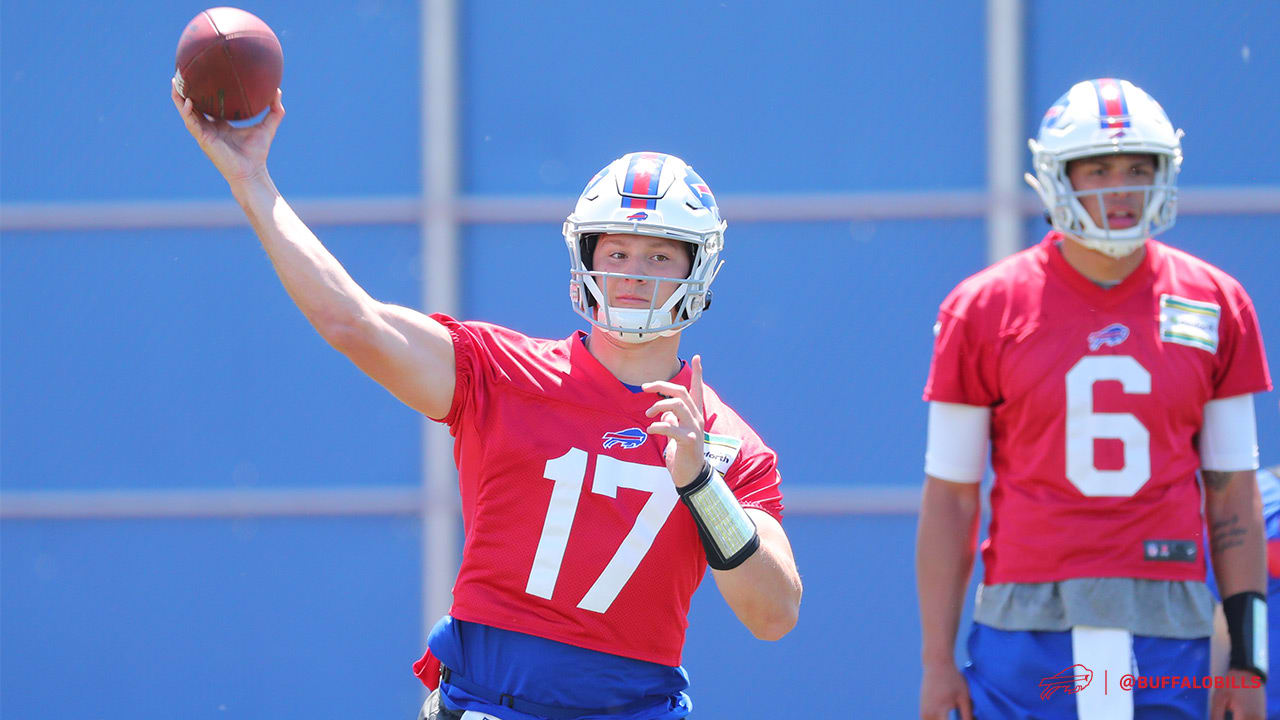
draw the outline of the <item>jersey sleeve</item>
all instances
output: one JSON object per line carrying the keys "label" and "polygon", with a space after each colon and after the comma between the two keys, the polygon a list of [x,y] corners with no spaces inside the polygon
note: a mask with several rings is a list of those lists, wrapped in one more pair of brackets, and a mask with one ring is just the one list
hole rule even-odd
{"label": "jersey sleeve", "polygon": [[758,448],[748,454],[741,456],[730,467],[725,479],[741,506],[755,508],[768,513],[781,522],[783,512],[782,496],[780,486],[781,478],[777,468],[777,455],[769,448]]}
{"label": "jersey sleeve", "polygon": [[923,396],[926,401],[936,401],[986,407],[993,405],[999,400],[999,384],[989,361],[990,349],[977,341],[973,323],[964,317],[948,301],[939,311],[931,365]]}
{"label": "jersey sleeve", "polygon": [[1272,388],[1263,343],[1255,310],[1245,290],[1237,285],[1227,290],[1227,302],[1220,323],[1220,340],[1218,352],[1218,363],[1215,370],[1213,395],[1215,399],[1267,391]]}
{"label": "jersey sleeve", "polygon": [[473,327],[446,315],[437,313],[430,316],[448,329],[453,342],[455,359],[455,389],[450,408],[445,417],[438,420],[446,425],[456,434],[456,426],[465,413],[472,412],[481,401],[486,380],[493,363],[489,350],[481,334]]}

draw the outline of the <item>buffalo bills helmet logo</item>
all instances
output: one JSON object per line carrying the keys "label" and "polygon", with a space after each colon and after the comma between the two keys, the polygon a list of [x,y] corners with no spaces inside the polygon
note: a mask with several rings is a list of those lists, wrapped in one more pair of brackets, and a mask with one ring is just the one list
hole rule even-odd
{"label": "buffalo bills helmet logo", "polygon": [[619,445],[623,449],[633,449],[643,444],[647,438],[647,433],[636,427],[623,430],[607,432],[602,437],[604,449],[608,449]]}
{"label": "buffalo bills helmet logo", "polygon": [[1064,669],[1056,674],[1042,678],[1039,684],[1042,689],[1040,696],[1042,700],[1048,699],[1055,690],[1061,689],[1068,694],[1078,693],[1090,684],[1093,674],[1092,670],[1081,664],[1077,664]]}
{"label": "buffalo bills helmet logo", "polygon": [[1098,331],[1093,332],[1088,335],[1088,341],[1090,350],[1095,351],[1104,346],[1116,346],[1122,343],[1129,337],[1130,331],[1125,325],[1118,323],[1113,323]]}
{"label": "buffalo bills helmet logo", "polygon": [[641,211],[628,216],[626,219],[632,221],[645,221],[648,217],[647,212]]}
{"label": "buffalo bills helmet logo", "polygon": [[696,197],[703,207],[710,211],[717,218],[719,218],[719,210],[715,199],[709,187],[705,182],[692,168],[688,168],[685,177],[685,181],[691,192]]}
{"label": "buffalo bills helmet logo", "polygon": [[1046,112],[1042,119],[1041,130],[1056,128],[1058,122],[1064,114],[1068,104],[1069,92],[1060,97]]}

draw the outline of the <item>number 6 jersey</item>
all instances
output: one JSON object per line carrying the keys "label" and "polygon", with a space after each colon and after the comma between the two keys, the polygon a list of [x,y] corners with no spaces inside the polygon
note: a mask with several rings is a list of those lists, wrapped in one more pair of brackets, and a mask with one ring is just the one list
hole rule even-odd
{"label": "number 6 jersey", "polygon": [[[564,340],[535,339],[498,326],[434,315],[453,335],[456,363],[456,390],[445,422],[454,436],[465,536],[463,555],[450,614],[455,618],[541,637],[589,649],[672,666],[679,666],[691,597],[705,573],[706,561],[694,522],[679,498],[661,455],[667,438],[648,434],[645,411],[660,398],[654,394],[631,392],[588,352],[580,332]],[[756,507],[780,519],[782,507],[775,453],[709,388],[705,388],[706,454],[744,507]],[[692,373],[686,364],[672,382],[688,387]]]}
{"label": "number 6 jersey", "polygon": [[926,400],[990,407],[991,460],[996,479],[991,492],[992,515],[983,552],[986,584],[1047,582],[1082,577],[1122,577],[1164,580],[1203,580],[1201,497],[1195,474],[1200,465],[1196,443],[1206,401],[1269,390],[1270,383],[1256,316],[1247,294],[1233,277],[1198,259],[1149,238],[1141,266],[1110,290],[1098,286],[1069,265],[1056,245],[1062,237],[1053,231],[1040,244],[1016,254],[960,283],[941,305],[932,365],[924,396]]}

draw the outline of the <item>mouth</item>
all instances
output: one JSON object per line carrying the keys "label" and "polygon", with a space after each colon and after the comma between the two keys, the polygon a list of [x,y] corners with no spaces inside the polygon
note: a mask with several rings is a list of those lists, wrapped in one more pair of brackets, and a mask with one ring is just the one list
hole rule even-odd
{"label": "mouth", "polygon": [[650,305],[650,299],[632,295],[620,295],[613,300],[610,304],[616,307],[636,308],[638,307],[647,309]]}
{"label": "mouth", "polygon": [[1115,210],[1107,213],[1106,217],[1109,228],[1114,229],[1125,229],[1133,227],[1137,225],[1138,219],[1135,213],[1129,210]]}

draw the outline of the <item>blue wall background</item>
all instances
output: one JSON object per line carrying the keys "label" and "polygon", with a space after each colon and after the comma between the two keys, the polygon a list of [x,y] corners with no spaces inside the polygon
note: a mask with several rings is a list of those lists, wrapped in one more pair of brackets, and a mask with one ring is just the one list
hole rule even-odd
{"label": "blue wall background", "polygon": [[[980,190],[985,184],[985,2],[856,3],[735,1],[632,4],[566,0],[550,4],[492,0],[460,7],[462,184],[465,194],[562,196],[567,213],[580,186],[604,163],[632,149],[660,149],[686,157],[720,194]],[[0,245],[0,485],[5,491],[415,486],[420,473],[419,419],[326,346],[291,304],[247,227],[190,230],[6,232]],[[5,520],[0,526],[0,710],[6,718],[412,717],[422,693],[408,666],[421,650],[419,520],[394,517],[177,520]],[[920,401],[937,303],[956,282],[985,265],[985,225],[980,219],[741,224],[729,213],[727,263],[716,288],[716,307],[687,333],[685,348],[703,353],[710,381],[779,452],[788,485],[919,486],[926,414]],[[0,198],[4,203],[223,200],[229,193],[174,114],[167,91],[177,35],[202,4],[140,0],[115,7],[78,1],[0,0]],[[699,719],[767,717],[801,708],[835,717],[913,717],[919,672],[913,569],[914,516],[792,516],[786,523],[807,588],[799,627],[777,644],[754,642],[707,583],[695,600],[686,657]],[[1280,114],[1280,5],[1266,2],[1081,2],[1027,4],[1026,132],[1054,99],[1080,78],[1126,76],[1159,98],[1186,135],[1182,187],[1280,185],[1270,126]],[[290,199],[417,195],[419,180],[419,6],[409,0],[262,0],[249,7],[276,29],[285,50],[285,120],[272,152],[272,176]],[[464,238],[463,315],[561,337],[579,325],[564,301],[567,276],[559,224],[467,226]],[[1231,271],[1255,297],[1274,368],[1280,367],[1277,216],[1184,216],[1164,239]],[[418,307],[418,227],[389,225],[316,228],[327,245],[375,297]],[[1280,462],[1280,412],[1273,392],[1257,403],[1264,462]],[[1028,221],[1028,242],[1045,227]]]}

